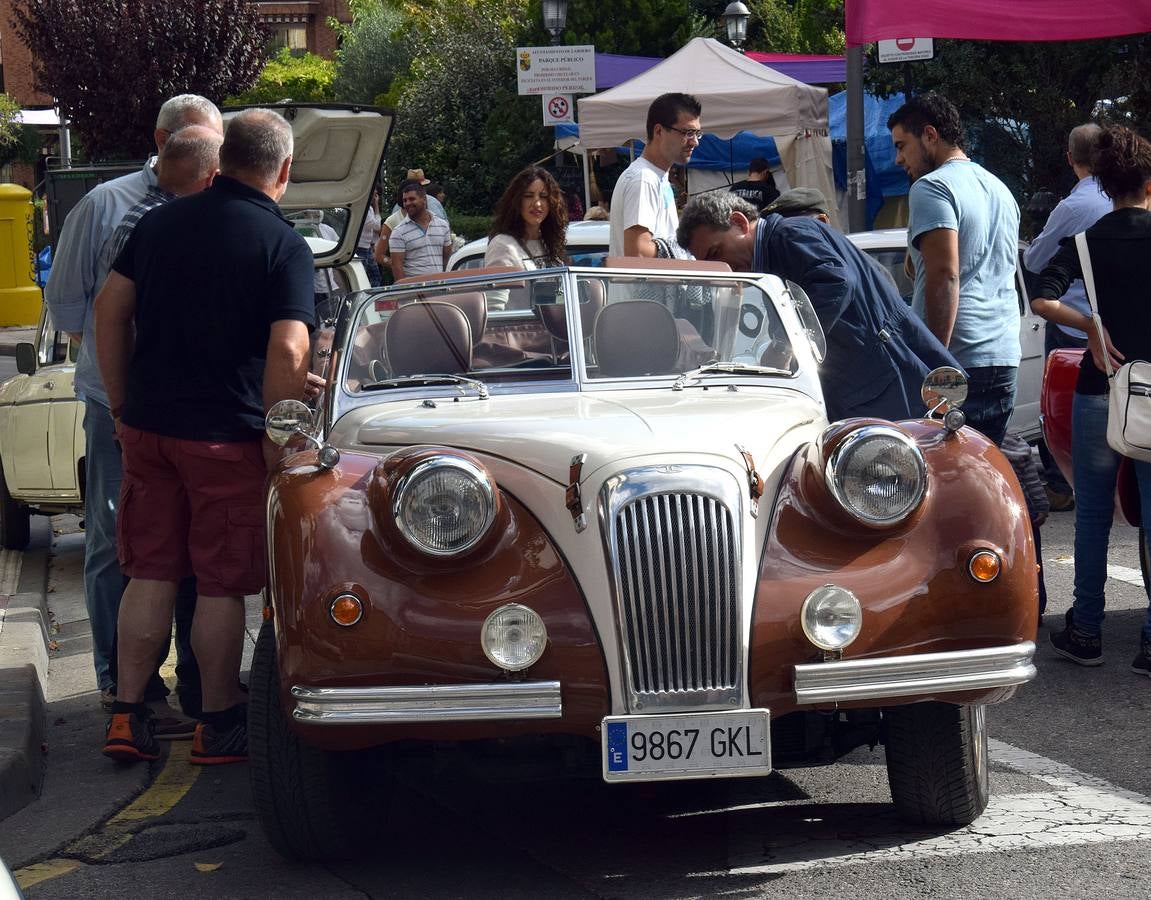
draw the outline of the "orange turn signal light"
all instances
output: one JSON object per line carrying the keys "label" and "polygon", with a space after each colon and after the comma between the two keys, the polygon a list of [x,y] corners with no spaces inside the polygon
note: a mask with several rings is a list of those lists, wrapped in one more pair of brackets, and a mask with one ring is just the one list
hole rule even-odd
{"label": "orange turn signal light", "polygon": [[968,567],[971,577],[979,583],[989,583],[995,580],[1001,572],[1001,562],[998,554],[989,550],[981,550],[976,552],[971,556]]}
{"label": "orange turn signal light", "polygon": [[363,615],[363,605],[361,600],[354,595],[345,593],[338,596],[333,600],[330,606],[330,616],[336,624],[346,627],[354,625],[360,621]]}

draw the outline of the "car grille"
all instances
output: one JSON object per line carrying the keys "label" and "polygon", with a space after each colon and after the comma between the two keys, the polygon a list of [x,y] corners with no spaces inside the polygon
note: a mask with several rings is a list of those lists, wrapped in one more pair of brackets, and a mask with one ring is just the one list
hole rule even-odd
{"label": "car grille", "polygon": [[739,602],[739,531],[730,508],[714,495],[692,492],[670,492],[641,495],[617,507],[611,534],[623,649],[627,656],[633,703],[638,709],[646,706],[721,705],[738,695],[741,676]]}

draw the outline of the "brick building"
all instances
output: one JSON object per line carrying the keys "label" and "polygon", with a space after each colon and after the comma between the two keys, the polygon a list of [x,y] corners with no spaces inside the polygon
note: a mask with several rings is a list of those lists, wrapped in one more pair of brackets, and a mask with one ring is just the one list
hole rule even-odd
{"label": "brick building", "polygon": [[[337,35],[327,24],[329,17],[345,23],[351,20],[347,0],[253,0],[272,33],[274,46],[287,46],[294,51],[307,51],[330,58],[337,46]],[[51,106],[52,98],[35,90],[33,86],[31,50],[20,41],[13,27],[11,12],[15,0],[0,0],[0,88],[24,107]]]}

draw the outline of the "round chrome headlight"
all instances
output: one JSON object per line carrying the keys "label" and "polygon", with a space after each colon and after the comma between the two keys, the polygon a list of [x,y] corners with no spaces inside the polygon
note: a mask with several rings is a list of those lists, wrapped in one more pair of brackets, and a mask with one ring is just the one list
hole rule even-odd
{"label": "round chrome headlight", "polygon": [[547,632],[542,618],[528,607],[518,604],[507,604],[494,611],[485,621],[481,633],[481,643],[484,653],[492,663],[508,671],[519,671],[527,668],[536,662],[544,652],[547,642]]}
{"label": "round chrome headlight", "polygon": [[926,491],[926,465],[920,449],[908,435],[894,428],[886,426],[863,426],[846,437],[833,451],[827,463],[825,478],[830,490],[843,508],[864,524],[889,525],[900,522],[918,507]]}
{"label": "round chrome headlight", "polygon": [[801,612],[802,627],[807,638],[818,648],[830,651],[841,650],[853,642],[859,634],[861,626],[861,608],[858,600],[852,592],[844,588],[829,584],[819,588],[809,594],[803,604]]}
{"label": "round chrome headlight", "polygon": [[430,458],[417,464],[398,482],[392,511],[400,532],[416,549],[434,556],[448,557],[462,553],[475,546],[486,534],[495,519],[495,488],[487,471],[462,458],[443,456]]}

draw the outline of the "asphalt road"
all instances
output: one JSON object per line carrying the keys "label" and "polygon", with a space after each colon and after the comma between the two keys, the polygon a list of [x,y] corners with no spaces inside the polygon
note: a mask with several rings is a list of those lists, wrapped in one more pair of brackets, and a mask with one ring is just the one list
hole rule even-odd
{"label": "asphalt road", "polygon": [[[59,534],[52,580],[63,648],[78,662],[54,661],[49,712],[50,752],[46,790],[41,800],[0,824],[0,856],[16,869],[29,898],[145,897],[292,898],[776,897],[799,898],[1098,897],[1144,899],[1151,895],[1151,768],[1148,753],[1151,680],[1129,672],[1145,599],[1139,586],[1134,530],[1117,527],[1112,544],[1104,666],[1085,670],[1056,657],[1047,646],[1047,627],[1040,632],[1039,677],[1013,700],[990,710],[993,802],[973,826],[943,833],[912,831],[893,817],[881,751],[860,750],[834,767],[791,770],[762,779],[610,786],[593,777],[556,777],[495,750],[486,757],[446,749],[364,767],[362,805],[369,811],[371,854],[357,864],[288,865],[271,850],[254,818],[245,765],[200,771],[186,764],[187,743],[172,745],[170,755],[152,768],[119,769],[98,754],[104,720],[89,689],[81,635],[71,634],[81,542],[76,534]],[[1055,514],[1044,530],[1050,626],[1058,626],[1070,598],[1072,514]],[[396,780],[379,777],[386,764]]]}

